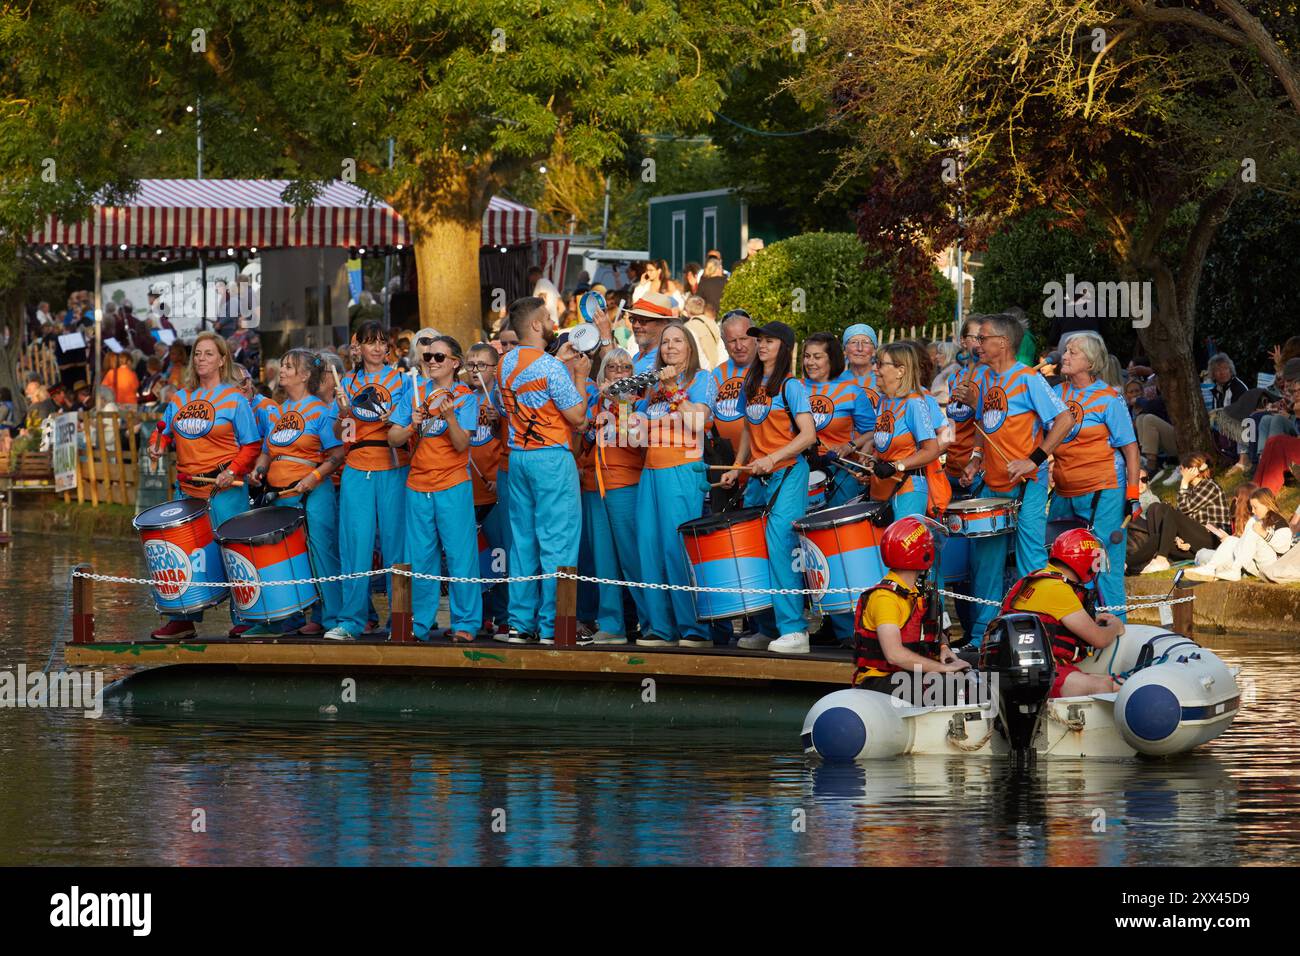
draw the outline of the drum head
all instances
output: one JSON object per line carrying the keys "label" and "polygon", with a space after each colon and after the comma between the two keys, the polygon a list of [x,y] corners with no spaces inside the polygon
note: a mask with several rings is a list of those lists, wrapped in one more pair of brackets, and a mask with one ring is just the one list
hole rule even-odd
{"label": "drum head", "polygon": [[179,526],[208,511],[208,503],[205,499],[189,498],[182,498],[162,503],[142,512],[133,519],[133,526],[139,530],[156,530]]}
{"label": "drum head", "polygon": [[704,534],[730,527],[759,518],[766,512],[764,508],[755,507],[717,514],[712,514],[685,522],[678,527],[678,532],[685,534]]}
{"label": "drum head", "polygon": [[963,512],[983,510],[1009,506],[1018,500],[1014,498],[986,497],[951,501],[947,510]]}
{"label": "drum head", "polygon": [[808,480],[810,487],[820,484],[824,484],[827,480],[827,476],[826,472],[819,470],[814,470],[809,472],[809,478]]}
{"label": "drum head", "polygon": [[851,503],[817,511],[793,522],[793,527],[797,530],[817,530],[839,526],[865,520],[880,513],[890,505],[886,501],[865,501],[857,503]]}
{"label": "drum head", "polygon": [[275,543],[282,540],[305,522],[305,515],[302,509],[283,506],[276,506],[256,509],[229,518],[216,529],[215,536],[218,542],[223,544],[232,541],[251,545]]}

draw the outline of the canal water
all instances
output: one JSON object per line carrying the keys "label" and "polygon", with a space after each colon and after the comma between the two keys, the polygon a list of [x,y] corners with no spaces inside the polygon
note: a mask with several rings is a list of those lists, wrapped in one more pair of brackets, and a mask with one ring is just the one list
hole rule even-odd
{"label": "canal water", "polygon": [[[1092,865],[1295,865],[1300,859],[1300,670],[1294,657],[1300,638],[1287,634],[1210,636],[1204,642],[1243,671],[1247,702],[1229,733],[1191,754],[1163,761],[1049,761],[1024,774],[990,759],[910,758],[829,768],[801,754],[796,725],[786,734],[752,735],[702,726],[674,729],[497,721],[354,723],[334,715],[297,723],[246,715],[228,719],[124,717],[108,709],[99,720],[68,710],[0,709],[0,864],[371,864]],[[143,563],[135,544],[23,535],[0,553],[0,670],[40,669],[70,630],[69,570],[82,561],[109,575],[143,576]],[[138,637],[154,625],[146,592],[131,586],[97,585],[97,638]]]}

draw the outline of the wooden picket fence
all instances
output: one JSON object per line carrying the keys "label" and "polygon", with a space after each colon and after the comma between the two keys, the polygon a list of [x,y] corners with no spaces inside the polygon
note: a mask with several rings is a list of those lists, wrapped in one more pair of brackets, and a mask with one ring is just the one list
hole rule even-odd
{"label": "wooden picket fence", "polygon": [[941,323],[932,323],[902,327],[889,326],[881,329],[879,335],[879,340],[882,345],[903,340],[918,340],[923,342],[942,341],[952,341],[955,330],[955,320]]}
{"label": "wooden picket fence", "polygon": [[[84,445],[79,452],[78,475],[75,499],[79,504],[87,502],[96,507],[103,503],[135,506],[139,489],[141,455],[147,459],[147,449],[142,446],[142,435],[150,435],[160,415],[127,410],[79,414]],[[175,481],[174,456],[168,455],[158,467],[166,469],[167,486],[171,487]],[[71,502],[74,492],[64,492],[64,500]]]}
{"label": "wooden picket fence", "polygon": [[25,384],[29,373],[36,373],[47,387],[59,382],[60,378],[57,361],[57,349],[53,346],[36,341],[28,344],[19,357],[17,369],[18,373],[17,380],[21,386]]}

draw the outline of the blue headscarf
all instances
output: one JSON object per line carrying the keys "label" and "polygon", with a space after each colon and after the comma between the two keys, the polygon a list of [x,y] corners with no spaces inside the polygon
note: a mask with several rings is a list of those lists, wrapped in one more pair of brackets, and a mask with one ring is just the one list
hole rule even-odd
{"label": "blue headscarf", "polygon": [[842,346],[846,347],[849,340],[855,336],[860,335],[865,335],[871,340],[873,347],[878,347],[878,336],[874,329],[868,325],[860,323],[849,326],[844,332],[842,338]]}

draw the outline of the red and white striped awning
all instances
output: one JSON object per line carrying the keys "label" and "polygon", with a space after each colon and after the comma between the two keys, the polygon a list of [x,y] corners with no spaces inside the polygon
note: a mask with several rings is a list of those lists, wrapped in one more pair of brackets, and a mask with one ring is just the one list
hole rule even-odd
{"label": "red and white striped awning", "polygon": [[[313,203],[300,211],[280,200],[289,180],[142,180],[131,202],[120,206],[95,206],[90,220],[68,224],[51,217],[27,238],[30,246],[58,247],[73,257],[99,246],[109,258],[132,258],[141,249],[167,249],[179,254],[185,250],[309,247],[380,248],[411,244],[406,222],[388,205],[354,185],[335,180],[327,185]],[[531,244],[536,235],[536,210],[505,199],[493,196],[483,218],[482,239],[483,246],[515,246]]]}

